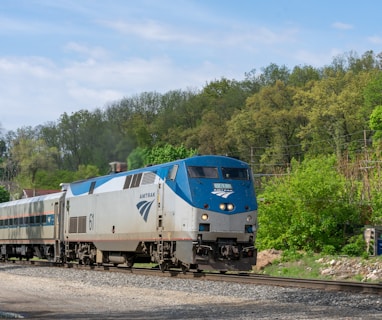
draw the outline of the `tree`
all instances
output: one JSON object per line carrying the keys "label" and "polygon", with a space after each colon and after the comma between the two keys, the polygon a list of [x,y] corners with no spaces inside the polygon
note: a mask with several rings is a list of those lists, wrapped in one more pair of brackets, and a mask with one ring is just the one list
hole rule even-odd
{"label": "tree", "polygon": [[10,199],[10,193],[4,188],[5,187],[0,185],[0,203],[9,201]]}
{"label": "tree", "polygon": [[100,175],[99,170],[99,168],[93,165],[79,165],[78,170],[75,175],[77,179],[78,180],[87,179],[99,176]]}
{"label": "tree", "polygon": [[375,140],[379,140],[382,139],[382,105],[380,105],[375,108],[370,116],[369,124],[371,129],[375,131],[374,138]]}
{"label": "tree", "polygon": [[277,80],[274,85],[264,87],[257,93],[248,98],[246,104],[246,108],[235,113],[227,125],[228,130],[227,137],[230,141],[230,145],[236,145],[244,160],[250,161],[257,167],[255,171],[259,172],[266,171],[270,169],[269,165],[276,166],[287,167],[293,156],[301,154],[300,144],[300,140],[297,136],[300,127],[306,123],[306,118],[300,111],[299,107],[294,105],[295,88],[287,85],[281,81]]}
{"label": "tree", "polygon": [[54,169],[55,167],[54,158],[57,152],[57,149],[53,147],[50,148],[46,146],[45,141],[40,139],[36,140],[22,138],[15,142],[10,152],[11,157],[17,164],[20,169],[17,179],[25,187],[35,188],[35,181],[37,172],[42,169]]}
{"label": "tree", "polygon": [[320,71],[316,69],[311,66],[295,66],[293,70],[288,79],[288,84],[294,86],[299,87],[303,87],[307,85],[309,81],[316,81],[320,80],[321,76],[321,75]]}
{"label": "tree", "polygon": [[211,110],[205,113],[202,117],[202,123],[198,127],[197,134],[199,146],[198,149],[199,153],[204,154],[226,154],[235,151],[230,148],[228,141],[224,137],[227,131],[226,125],[226,121],[222,119],[219,113],[217,113]]}
{"label": "tree", "polygon": [[129,170],[140,168],[144,167],[147,156],[149,152],[148,149],[139,147],[137,147],[130,153],[127,159],[128,169]]}
{"label": "tree", "polygon": [[205,107],[201,116],[201,120],[197,126],[198,146],[199,153],[210,154],[235,154],[235,149],[225,137],[227,133],[227,122],[231,119],[233,114],[245,107],[245,102],[249,93],[247,89],[240,82],[223,78],[219,80],[211,82],[204,87],[200,95]]}
{"label": "tree", "polygon": [[372,72],[370,81],[366,84],[362,91],[362,92],[364,99],[364,103],[365,111],[368,115],[369,114],[378,106],[382,105],[382,72],[378,71],[380,72]]}
{"label": "tree", "polygon": [[274,63],[271,63],[270,65],[264,68],[262,68],[262,72],[259,76],[259,81],[262,87],[263,86],[270,86],[274,85],[277,81],[280,81],[286,84],[287,83],[290,76],[290,72],[288,68],[284,65],[280,66]]}
{"label": "tree", "polygon": [[76,171],[80,165],[94,165],[98,167],[102,170],[107,170],[109,161],[115,161],[114,142],[113,135],[110,131],[107,123],[101,110],[98,109],[91,113],[85,110],[81,110],[70,115],[64,113],[60,118],[58,125],[60,153],[64,163],[66,163],[65,169]]}
{"label": "tree", "polygon": [[186,137],[183,137],[182,134],[187,128],[191,128],[195,126],[196,122],[194,122],[192,112],[198,112],[198,105],[193,105],[188,102],[198,93],[191,90],[184,91],[182,90],[173,90],[175,91],[170,91],[162,95],[159,109],[150,128],[150,132],[153,144],[162,144],[167,143],[176,145],[184,142]]}
{"label": "tree", "polygon": [[177,160],[186,158],[192,156],[196,154],[196,150],[191,149],[187,149],[182,145],[177,147],[167,144],[163,147],[153,147],[147,155],[146,162],[147,166],[149,164],[158,164],[165,163]]}
{"label": "tree", "polygon": [[366,72],[361,72],[355,75],[351,70],[345,73],[338,72],[321,80],[311,83],[309,90],[299,92],[297,99],[301,105],[302,112],[306,115],[307,121],[298,134],[306,148],[308,153],[313,154],[323,154],[332,153],[341,158],[344,153],[352,150],[357,147],[353,145],[363,138],[363,129],[368,129],[368,119],[369,115],[363,113],[363,99],[362,90],[366,85],[370,78],[370,73]]}

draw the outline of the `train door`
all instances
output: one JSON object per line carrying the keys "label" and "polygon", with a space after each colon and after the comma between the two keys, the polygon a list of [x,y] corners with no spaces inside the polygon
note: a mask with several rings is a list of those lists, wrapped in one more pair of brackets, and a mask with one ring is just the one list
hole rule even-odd
{"label": "train door", "polygon": [[54,258],[57,262],[61,261],[61,257],[63,252],[62,248],[64,235],[64,220],[65,202],[65,198],[63,194],[59,199],[59,201],[54,203],[54,241],[55,239],[54,248]]}
{"label": "train door", "polygon": [[157,222],[158,242],[157,247],[159,262],[160,265],[163,262],[164,258],[163,238],[164,228],[164,214],[163,216],[164,210],[163,211],[164,206],[164,202],[163,204],[164,197],[163,193],[164,189],[164,183],[159,182],[157,186]]}

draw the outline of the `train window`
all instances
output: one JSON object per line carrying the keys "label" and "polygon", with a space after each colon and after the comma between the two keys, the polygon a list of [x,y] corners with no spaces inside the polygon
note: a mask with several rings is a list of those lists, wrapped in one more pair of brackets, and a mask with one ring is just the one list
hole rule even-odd
{"label": "train window", "polygon": [[6,226],[9,225],[9,219],[5,219],[4,222],[5,227]]}
{"label": "train window", "polygon": [[35,222],[35,217],[34,216],[30,216],[30,222],[29,220],[30,224],[34,224]]}
{"label": "train window", "polygon": [[124,189],[128,189],[130,186],[131,181],[132,179],[132,175],[128,175],[130,176],[126,176],[125,182],[124,185]]}
{"label": "train window", "polygon": [[48,216],[44,215],[42,217],[42,223],[46,223],[47,221],[47,217]]}
{"label": "train window", "polygon": [[19,220],[18,223],[19,225],[23,225],[24,223],[24,218],[22,217],[17,220]]}
{"label": "train window", "polygon": [[36,216],[35,219],[35,223],[40,223],[41,221],[41,216]]}
{"label": "train window", "polygon": [[188,167],[187,168],[188,174],[190,178],[218,178],[218,172],[217,167],[210,167],[194,166],[190,166]]}
{"label": "train window", "polygon": [[249,180],[249,174],[248,169],[244,168],[222,168],[222,172],[224,179],[244,180]]}
{"label": "train window", "polygon": [[168,172],[167,178],[168,180],[172,180],[174,181],[176,177],[179,165],[175,165],[171,167]]}
{"label": "train window", "polygon": [[9,225],[12,226],[13,224],[13,218],[9,219]]}
{"label": "train window", "polygon": [[3,226],[4,222],[4,220],[0,220],[0,226]]}
{"label": "train window", "polygon": [[90,186],[89,189],[89,194],[93,194],[94,188],[95,190],[96,181],[93,181]]}

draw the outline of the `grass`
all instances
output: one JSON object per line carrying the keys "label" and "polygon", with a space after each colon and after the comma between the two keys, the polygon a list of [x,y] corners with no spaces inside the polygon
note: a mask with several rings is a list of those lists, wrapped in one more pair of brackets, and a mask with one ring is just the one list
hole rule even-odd
{"label": "grass", "polygon": [[321,276],[320,271],[323,265],[318,262],[319,256],[313,255],[305,255],[297,260],[285,261],[278,260],[274,261],[272,265],[265,267],[263,273],[268,275],[277,276],[297,278],[325,279],[329,279],[329,277],[325,277]]}
{"label": "grass", "polygon": [[[326,263],[320,262],[320,258],[327,262],[332,260],[337,261],[342,259],[346,259],[350,260],[346,264],[354,266],[350,268],[356,270],[359,265],[363,266],[368,265],[370,270],[377,268],[378,270],[382,260],[382,256],[370,257],[366,259],[361,257],[357,258],[353,257],[335,256],[305,253],[297,256],[283,257],[281,259],[273,261],[272,265],[267,266],[260,272],[267,275],[297,278],[331,280],[341,279],[351,281],[364,281],[365,275],[355,273],[351,275],[348,273],[344,275],[340,274],[336,274],[335,276],[329,275],[322,275],[321,270],[331,267]],[[381,279],[371,280],[369,278],[368,282],[377,282]]]}

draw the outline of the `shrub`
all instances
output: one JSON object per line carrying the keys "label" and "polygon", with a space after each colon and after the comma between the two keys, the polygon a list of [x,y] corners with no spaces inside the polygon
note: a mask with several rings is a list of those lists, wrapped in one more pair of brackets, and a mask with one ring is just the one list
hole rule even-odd
{"label": "shrub", "polygon": [[299,260],[300,259],[304,256],[303,254],[295,250],[291,249],[292,250],[287,250],[283,251],[281,259],[281,261],[287,262],[288,261],[290,262]]}
{"label": "shrub", "polygon": [[341,251],[341,253],[346,255],[353,256],[363,256],[366,251],[366,244],[362,234],[360,234],[349,239],[349,243],[344,246]]}
{"label": "shrub", "polygon": [[336,248],[332,245],[326,245],[323,247],[322,254],[327,255],[335,255],[337,251],[336,252]]}

